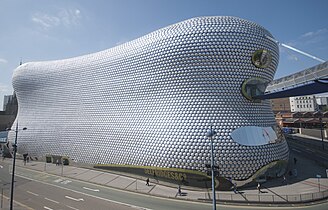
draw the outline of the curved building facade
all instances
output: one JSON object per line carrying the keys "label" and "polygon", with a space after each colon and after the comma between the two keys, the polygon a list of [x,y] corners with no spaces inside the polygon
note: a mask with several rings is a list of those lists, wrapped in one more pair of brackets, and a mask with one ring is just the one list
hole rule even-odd
{"label": "curved building facade", "polygon": [[[252,95],[260,93],[273,78],[278,62],[278,45],[267,37],[273,37],[268,31],[255,23],[234,17],[200,17],[187,20],[156,31],[137,39],[101,52],[63,60],[25,63],[16,69],[13,76],[13,84],[19,103],[18,119],[20,127],[28,127],[24,132],[19,132],[18,152],[27,152],[34,157],[48,154],[68,156],[78,162],[101,164],[112,164],[142,166],[153,166],[165,168],[176,168],[205,171],[205,165],[210,163],[210,141],[205,135],[210,126],[218,133],[213,137],[215,164],[219,166],[220,176],[227,177],[237,180],[246,180],[270,164],[288,160],[288,145],[279,133],[269,102],[252,100]],[[14,133],[9,137],[14,140]]]}

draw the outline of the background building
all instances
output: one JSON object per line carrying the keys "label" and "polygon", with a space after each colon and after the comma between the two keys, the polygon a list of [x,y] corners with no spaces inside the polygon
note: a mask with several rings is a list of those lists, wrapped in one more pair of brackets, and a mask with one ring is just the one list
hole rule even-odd
{"label": "background building", "polygon": [[320,111],[324,112],[328,111],[328,97],[322,96],[316,96],[316,102],[318,106]]}
{"label": "background building", "polygon": [[12,128],[11,127],[16,117],[18,108],[18,104],[17,102],[16,95],[14,94],[12,95],[8,95],[4,96],[4,98],[3,111],[0,111],[0,131],[4,131],[8,128]]}
{"label": "background building", "polygon": [[289,98],[290,102],[291,112],[311,112],[318,111],[318,107],[315,96],[313,95],[309,95],[305,96],[291,97]]}
{"label": "background building", "polygon": [[6,109],[6,107],[9,101],[11,101],[13,99],[13,95],[5,95],[3,101],[3,109],[1,110],[5,111]]}
{"label": "background building", "polygon": [[277,114],[279,112],[290,112],[291,110],[290,102],[289,98],[280,98],[276,99],[270,99],[271,103],[272,111],[273,109],[274,114]]}

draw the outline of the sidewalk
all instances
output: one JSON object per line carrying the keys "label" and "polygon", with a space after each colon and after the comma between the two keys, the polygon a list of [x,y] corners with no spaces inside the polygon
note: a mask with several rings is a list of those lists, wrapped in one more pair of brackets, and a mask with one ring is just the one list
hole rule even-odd
{"label": "sidewalk", "polygon": [[[120,189],[142,193],[156,196],[206,202],[211,202],[212,194],[210,189],[205,189],[186,187],[182,186],[182,196],[178,195],[177,191],[177,186],[167,183],[150,179],[150,186],[147,186],[144,177],[134,178],[124,175],[87,168],[72,166],[56,166],[56,164],[35,161],[31,161],[24,166],[22,159],[16,161],[16,166],[44,172],[67,178],[76,179],[97,184]],[[255,186],[252,188],[241,190],[236,194],[232,191],[218,191],[216,195],[219,202],[235,203],[235,202],[258,203],[280,203],[278,204],[302,203],[317,200],[327,199],[328,195],[328,180],[321,170],[322,179],[320,177],[320,193],[319,188],[318,179],[314,177],[304,179],[300,177],[288,180],[288,184],[281,185],[281,179],[273,180],[263,184],[262,187],[263,187],[260,194]],[[8,164],[13,160],[7,159]]]}

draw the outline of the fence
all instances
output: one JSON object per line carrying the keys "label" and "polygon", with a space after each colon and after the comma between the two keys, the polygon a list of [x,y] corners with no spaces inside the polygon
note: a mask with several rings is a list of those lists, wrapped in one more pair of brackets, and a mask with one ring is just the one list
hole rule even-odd
{"label": "fence", "polygon": [[226,193],[228,194],[219,193],[217,194],[219,203],[220,202],[236,202],[257,203],[270,203],[274,204],[275,203],[279,204],[284,203],[304,203],[316,201],[321,200],[328,199],[328,190],[320,191],[322,192],[289,195],[280,195],[276,194],[272,195],[266,195],[262,193],[256,194],[244,194],[241,192],[236,194]]}

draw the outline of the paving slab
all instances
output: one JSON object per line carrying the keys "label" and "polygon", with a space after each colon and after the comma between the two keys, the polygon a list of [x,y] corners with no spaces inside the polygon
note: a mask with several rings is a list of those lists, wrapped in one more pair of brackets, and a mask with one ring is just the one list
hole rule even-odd
{"label": "paving slab", "polygon": [[153,195],[168,197],[177,197],[177,189],[175,189],[163,186],[157,185],[155,185],[155,186],[149,193]]}
{"label": "paving slab", "polygon": [[104,185],[109,182],[119,177],[119,175],[116,175],[107,173],[104,173],[100,174],[97,176],[89,180],[89,181],[100,184]]}
{"label": "paving slab", "polygon": [[75,176],[75,178],[84,180],[88,181],[96,177],[96,176],[100,176],[99,175],[104,173],[102,172],[96,171],[88,169],[86,169],[85,173],[77,174],[79,175]]}
{"label": "paving slab", "polygon": [[[88,171],[89,169],[80,168],[72,167],[64,167],[63,172],[63,174],[64,176],[73,177],[75,178],[77,176],[82,175]],[[71,170],[68,170],[69,169]]]}
{"label": "paving slab", "polygon": [[111,186],[117,188],[125,189],[134,182],[135,182],[135,179],[127,177],[119,176],[118,177],[114,179],[109,182],[106,183],[107,186]]}
{"label": "paving slab", "polygon": [[126,189],[131,191],[135,191],[145,193],[150,193],[148,192],[152,189],[153,185],[147,186],[145,181],[141,180],[135,180],[134,182],[124,189]]}

